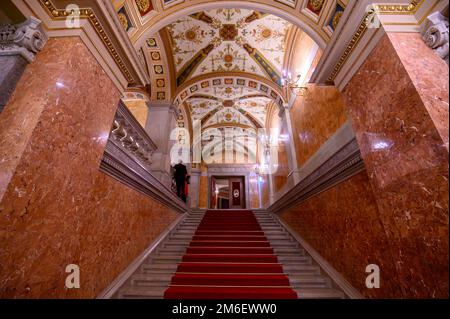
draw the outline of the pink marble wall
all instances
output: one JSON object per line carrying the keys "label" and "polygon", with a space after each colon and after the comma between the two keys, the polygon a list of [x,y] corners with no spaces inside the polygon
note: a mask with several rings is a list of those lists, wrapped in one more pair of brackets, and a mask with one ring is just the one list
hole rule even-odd
{"label": "pink marble wall", "polygon": [[258,186],[258,177],[256,176],[251,176],[249,179],[249,189],[250,195],[249,193],[250,199],[250,207],[248,208],[259,208],[259,195],[260,197]]}
{"label": "pink marble wall", "polygon": [[[296,231],[357,289],[366,297],[379,298],[400,297],[402,293],[399,283],[391,249],[395,251],[397,247],[390,246],[389,233],[384,229],[375,198],[370,185],[366,172],[362,172],[350,179],[282,213],[280,217]],[[379,264],[381,271],[381,289],[367,289],[365,281],[368,274],[365,272],[366,266],[373,263]]]}
{"label": "pink marble wall", "polygon": [[449,69],[445,62],[436,54],[433,54],[430,49],[424,44],[423,40],[419,34],[403,33],[388,33],[391,43],[422,100],[423,104],[448,150],[449,144]]}
{"label": "pink marble wall", "polygon": [[[287,182],[287,177],[289,173],[288,151],[288,147],[291,147],[290,141],[286,141],[280,140],[278,146],[278,166],[276,170],[273,175],[273,180],[274,192],[275,194],[281,191]],[[282,126],[280,132],[280,136],[289,136],[288,132],[286,127]]]}
{"label": "pink marble wall", "polygon": [[[390,253],[395,266],[397,288],[394,297],[448,297],[448,151],[442,130],[446,115],[442,101],[448,98],[448,86],[443,85],[443,77],[448,78],[448,68],[444,61],[437,61],[434,53],[418,40],[417,35],[409,34],[386,35],[380,42],[344,90],[344,97],[361,150],[377,205],[382,226],[389,239],[388,246],[373,249],[384,249]],[[381,268],[382,275],[387,271]]]}
{"label": "pink marble wall", "polygon": [[305,162],[315,154],[318,150],[347,120],[345,105],[339,92],[334,86],[318,86],[311,83],[303,96],[298,96],[291,110],[291,118],[293,130],[293,134],[297,160],[299,167],[305,164]]}
{"label": "pink marble wall", "polygon": [[[49,297],[53,298],[74,297],[93,298],[100,292],[176,217],[175,213],[99,172],[99,166],[113,118],[117,108],[120,93],[81,41],[76,37],[50,39],[35,61],[27,67],[0,119],[0,153],[5,164],[0,167],[4,191],[0,204],[0,297]],[[79,264],[81,271],[81,289],[69,290],[64,287],[66,264]]]}

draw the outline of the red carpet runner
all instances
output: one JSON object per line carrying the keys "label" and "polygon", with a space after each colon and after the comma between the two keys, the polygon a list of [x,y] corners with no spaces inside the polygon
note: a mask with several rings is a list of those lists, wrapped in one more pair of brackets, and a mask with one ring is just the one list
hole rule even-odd
{"label": "red carpet runner", "polygon": [[297,294],[291,288],[287,276],[283,274],[283,269],[262,230],[253,212],[249,211],[229,211],[207,211],[198,228],[171,282],[170,286],[165,292],[165,299],[297,299]]}

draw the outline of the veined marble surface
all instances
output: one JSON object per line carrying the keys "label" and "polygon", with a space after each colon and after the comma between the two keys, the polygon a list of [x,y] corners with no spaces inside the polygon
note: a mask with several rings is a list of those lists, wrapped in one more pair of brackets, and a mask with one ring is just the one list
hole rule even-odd
{"label": "veined marble surface", "polygon": [[347,116],[344,104],[339,92],[335,87],[319,86],[311,84],[303,96],[298,96],[290,111],[293,130],[294,141],[298,166],[301,167],[310,157],[314,155],[317,151],[347,120]]}
{"label": "veined marble surface", "polygon": [[[0,204],[0,297],[93,298],[99,293],[155,239],[176,217],[176,213],[99,172],[99,167],[120,96],[113,83],[99,65],[79,38],[71,37],[49,40],[34,62],[28,65],[9,103],[0,117],[0,154],[3,161],[0,167],[5,192]],[[70,264],[76,264],[80,266],[81,289],[65,289],[66,268]]]}
{"label": "veined marble surface", "polygon": [[[436,110],[442,109],[442,79],[430,77],[430,74],[445,73],[439,65],[447,66],[443,60],[441,64],[436,63],[433,51],[425,47],[418,50],[417,35],[409,34],[385,35],[354,77],[345,88],[344,97],[361,151],[378,208],[383,231],[388,239],[387,245],[374,246],[370,249],[379,249],[395,263],[395,268],[382,270],[382,276],[397,284],[398,288],[395,295],[391,295],[388,290],[380,290],[378,294],[389,296],[419,298],[448,297],[448,152],[440,132],[442,122]],[[373,263],[382,262],[382,258],[374,259]],[[419,59],[417,52],[422,52]],[[360,231],[355,226],[354,231]],[[430,97],[441,97],[436,99]]]}

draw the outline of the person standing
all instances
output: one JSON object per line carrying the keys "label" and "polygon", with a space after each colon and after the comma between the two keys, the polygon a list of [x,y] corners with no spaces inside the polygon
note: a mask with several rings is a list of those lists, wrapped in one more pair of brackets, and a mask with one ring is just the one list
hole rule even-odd
{"label": "person standing", "polygon": [[181,161],[173,167],[174,169],[174,176],[176,183],[177,192],[177,196],[181,198],[184,202],[186,202],[186,198],[185,185],[187,174],[187,169],[185,165]]}

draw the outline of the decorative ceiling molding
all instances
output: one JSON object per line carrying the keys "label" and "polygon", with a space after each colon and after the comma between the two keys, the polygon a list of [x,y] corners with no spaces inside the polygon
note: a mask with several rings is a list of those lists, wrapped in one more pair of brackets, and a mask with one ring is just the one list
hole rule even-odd
{"label": "decorative ceiling molding", "polygon": [[[65,8],[57,8],[53,1],[47,0],[39,0],[35,3],[30,1],[16,0],[14,2],[19,9],[26,8],[31,11],[32,15],[36,15],[44,22],[50,37],[75,34],[78,29],[81,29],[92,37],[92,35],[83,21],[88,21],[107,50],[120,71],[127,82],[127,86],[144,86],[148,80],[147,76],[138,60],[137,54],[133,47],[125,30],[124,30],[115,10],[110,1],[104,0],[93,3],[92,7],[84,7],[85,2],[79,1],[72,1],[71,5],[79,5],[79,10],[81,23],[79,27],[71,28],[64,24],[59,23],[65,21],[73,14]],[[37,8],[39,5],[44,9],[47,15],[44,19]],[[27,15],[31,12],[22,12]],[[50,20],[54,23],[45,23]],[[63,30],[67,33],[60,32]]]}
{"label": "decorative ceiling molding", "polygon": [[220,124],[216,124],[208,126],[202,129],[203,132],[214,129],[229,128],[236,128],[252,130],[254,131],[255,129],[254,127],[237,123],[232,123],[228,124],[218,123]]}
{"label": "decorative ceiling molding", "polygon": [[[285,3],[279,2],[272,0],[261,0],[257,2],[252,1],[228,0],[225,1],[221,0],[212,1],[208,0],[193,0],[176,4],[163,10],[156,16],[143,25],[131,38],[136,47],[140,47],[146,38],[178,19],[198,12],[216,9],[237,8],[252,10],[268,13],[282,18],[290,22],[303,30],[323,49],[326,47],[326,43],[330,40],[330,36],[323,29],[323,25],[317,24],[308,16]],[[299,2],[306,0],[296,0]]]}
{"label": "decorative ceiling molding", "polygon": [[146,46],[141,49],[145,58],[148,71],[150,75],[151,95],[151,100],[154,101],[169,102],[172,98],[171,71],[170,66],[170,61],[167,57],[167,50],[160,33],[157,33],[146,41]]}
{"label": "decorative ceiling molding", "polygon": [[436,6],[439,0],[415,1],[393,0],[394,3],[389,4],[385,4],[381,1],[367,0],[361,0],[359,1],[350,1],[347,9],[341,19],[341,21],[324,53],[322,58],[311,79],[311,82],[329,84],[334,82],[337,87],[342,90],[376,45],[385,32],[419,32],[420,25],[429,11]]}
{"label": "decorative ceiling molding", "polygon": [[236,84],[255,89],[259,89],[260,93],[265,96],[275,100],[280,106],[287,100],[282,90],[271,81],[260,76],[242,72],[217,72],[199,76],[188,81],[178,88],[175,94],[174,103],[176,105],[180,105],[188,98],[196,93],[203,83],[209,82],[211,86],[215,86],[214,80],[222,80],[215,85],[225,85],[225,79],[232,79]]}
{"label": "decorative ceiling molding", "polygon": [[209,73],[220,72],[230,72],[237,71],[250,73],[266,77],[273,81],[281,87],[281,76],[286,45],[286,33],[293,27],[291,23],[281,18],[272,15],[250,10],[235,8],[237,9],[219,9],[195,13],[178,19],[166,27],[171,41],[173,58],[177,75],[177,86],[180,86],[190,78]]}

